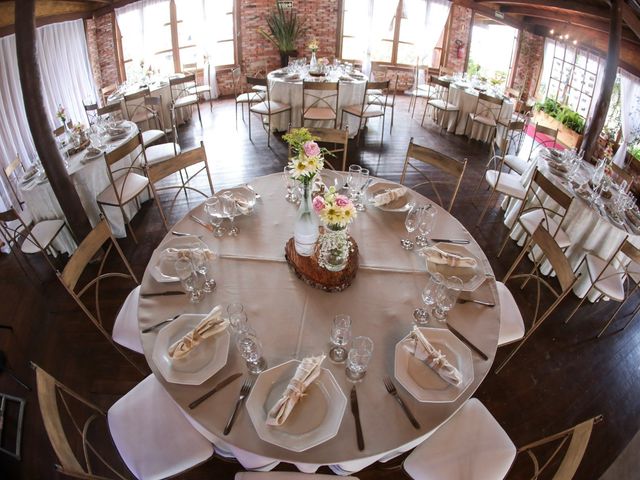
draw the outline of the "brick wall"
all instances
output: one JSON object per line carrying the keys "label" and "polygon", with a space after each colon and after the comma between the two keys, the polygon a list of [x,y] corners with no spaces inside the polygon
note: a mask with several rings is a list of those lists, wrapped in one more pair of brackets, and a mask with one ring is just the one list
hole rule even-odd
{"label": "brick wall", "polygon": [[519,51],[513,79],[513,88],[523,91],[527,99],[534,96],[538,78],[543,60],[544,50],[544,37],[523,30],[520,33]]}
{"label": "brick wall", "polygon": [[[455,72],[464,72],[466,56],[468,50],[471,33],[473,13],[471,9],[458,5],[454,4],[451,8],[452,19],[448,45],[448,55],[445,60],[444,65]],[[461,59],[457,56],[458,49],[456,45],[456,41],[462,42]]]}
{"label": "brick wall", "polygon": [[116,46],[114,40],[113,30],[115,23],[115,13],[109,13],[101,16],[86,20],[85,25],[87,36],[88,51],[92,69],[96,83],[99,88],[115,83],[119,83],[118,74],[118,69],[116,53]]}
{"label": "brick wall", "polygon": [[100,87],[102,84],[102,77],[99,63],[98,46],[96,36],[96,22],[92,19],[85,20],[85,29],[87,41],[88,53],[92,72],[96,85]]}

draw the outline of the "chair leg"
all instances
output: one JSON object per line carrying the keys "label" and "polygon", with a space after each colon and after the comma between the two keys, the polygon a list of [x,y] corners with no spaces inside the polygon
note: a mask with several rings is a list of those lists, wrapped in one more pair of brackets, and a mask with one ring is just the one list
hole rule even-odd
{"label": "chair leg", "polygon": [[622,328],[623,330],[633,321],[637,314],[640,309],[640,303],[639,303],[632,314],[630,318],[627,322]]}
{"label": "chair leg", "polygon": [[580,300],[578,304],[571,312],[568,317],[564,320],[564,324],[567,324],[577,311],[580,308],[591,291],[591,286],[584,296]]}
{"label": "chair leg", "polygon": [[198,113],[199,121],[201,125],[202,128],[202,123],[201,114],[199,106],[199,102],[197,102],[196,105]]}
{"label": "chair leg", "polygon": [[249,134],[249,138],[252,143],[251,126],[251,111],[249,106],[248,116],[248,120]]}
{"label": "chair leg", "polygon": [[[268,144],[268,148],[270,148],[271,128],[271,117],[269,114],[268,119],[268,128],[266,129]],[[264,120],[262,115],[261,118],[261,122],[263,125],[264,128]]]}
{"label": "chair leg", "polygon": [[[509,231],[505,237],[498,253],[497,256],[499,258],[503,252],[504,248],[505,248],[508,241],[512,232],[514,227],[512,227]],[[514,225],[515,227],[515,222]]]}
{"label": "chair leg", "polygon": [[391,134],[393,126],[394,120],[394,116],[395,106],[392,106],[391,108],[392,112],[391,115],[390,130],[390,134]]}
{"label": "chair leg", "polygon": [[488,208],[492,199],[495,194],[495,188],[491,193],[479,218],[476,224],[477,227],[481,223]]}
{"label": "chair leg", "polygon": [[235,104],[235,125],[237,131],[238,112],[237,111],[238,103],[237,101]]}

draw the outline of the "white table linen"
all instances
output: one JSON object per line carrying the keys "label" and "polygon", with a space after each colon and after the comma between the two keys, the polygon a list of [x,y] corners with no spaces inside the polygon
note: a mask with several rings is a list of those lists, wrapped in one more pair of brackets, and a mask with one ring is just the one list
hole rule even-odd
{"label": "white table linen", "polygon": [[[327,464],[339,472],[350,472],[361,469],[378,460],[387,460],[419,443],[448,418],[471,396],[488,372],[496,351],[499,327],[499,301],[494,280],[491,276],[473,295],[497,303],[494,309],[471,303],[459,304],[450,313],[451,324],[460,330],[491,358],[487,363],[474,355],[474,382],[454,403],[419,403],[398,384],[398,389],[422,426],[420,430],[414,429],[394,400],[385,390],[380,377],[394,372],[394,346],[409,332],[413,324],[412,312],[420,303],[420,293],[426,281],[424,258],[400,248],[400,237],[406,235],[403,213],[384,212],[369,206],[349,229],[360,249],[360,267],[355,282],[343,292],[330,294],[307,286],[296,277],[284,261],[284,245],[292,235],[297,207],[286,202],[281,173],[255,179],[251,184],[262,197],[251,216],[238,217],[239,236],[216,239],[205,229],[186,217],[175,226],[177,230],[203,235],[203,241],[220,254],[213,271],[218,284],[216,291],[197,305],[190,304],[185,296],[141,297],[139,305],[139,325],[141,329],[178,313],[208,312],[214,305],[235,302],[243,303],[250,322],[262,340],[265,358],[271,367],[292,359],[301,359],[327,350],[331,318],[338,313],[349,313],[353,320],[353,335],[367,335],[373,339],[375,347],[368,373],[357,387],[366,448],[362,453],[357,449],[353,417],[347,410],[336,437],[304,452],[293,452],[262,441],[257,435],[246,411],[241,413],[229,435],[223,436],[222,431],[239,391],[239,381],[217,393],[215,397],[193,410],[186,410],[188,404],[231,373],[247,371],[243,361],[235,348],[229,353],[227,365],[215,376],[197,387],[168,383],[160,375],[151,355],[157,332],[142,334],[143,347],[151,368],[179,406],[183,407],[194,424],[222,450],[236,455],[241,463],[252,463],[270,470],[279,460],[292,463],[308,473]],[[436,206],[439,214],[433,237],[472,238],[466,229],[444,210]],[[164,291],[168,286],[156,283],[150,273],[163,247],[162,243],[154,253],[143,278],[142,292]],[[344,374],[345,365],[325,362],[345,393],[352,387]],[[492,271],[480,247],[472,240],[469,249],[481,262],[486,272]],[[425,202],[425,198],[410,190],[412,200]],[[192,212],[203,219],[203,208],[199,205]]]}

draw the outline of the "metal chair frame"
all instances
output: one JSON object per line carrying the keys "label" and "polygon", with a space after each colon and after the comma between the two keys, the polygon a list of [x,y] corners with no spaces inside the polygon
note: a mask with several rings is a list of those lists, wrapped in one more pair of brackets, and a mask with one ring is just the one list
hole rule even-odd
{"label": "metal chair frame", "polygon": [[[384,125],[386,113],[386,105],[388,100],[390,80],[386,80],[379,82],[373,82],[367,81],[365,87],[359,111],[353,110],[357,105],[343,108],[341,112],[341,128],[344,123],[344,117],[345,113],[359,118],[359,122],[356,137],[356,144],[359,144],[363,126],[372,118],[382,118],[382,123],[380,145],[383,146],[384,134]],[[338,105],[338,101],[336,97],[336,105]]]}
{"label": "metal chair frame", "polygon": [[[338,113],[339,107],[339,94],[340,82],[320,82],[303,80],[302,85],[302,106],[300,123],[304,128],[305,124],[305,120],[316,121],[331,121],[331,119],[321,119],[306,117],[310,110],[315,108],[322,109],[327,109],[331,111],[333,115],[334,128],[337,128]],[[321,94],[312,92],[328,92],[336,91],[325,96]],[[307,98],[311,99],[311,103],[307,103]],[[366,87],[364,97],[366,99]]]}
{"label": "metal chair frame", "polygon": [[[190,74],[182,77],[169,78],[169,81],[171,100],[174,105],[181,99],[194,95],[190,91],[190,84],[195,84],[195,74]],[[196,95],[196,100],[193,102],[178,106],[175,108],[182,108],[191,107],[195,104],[197,108],[200,124],[202,125],[201,113],[199,106],[198,96]]]}

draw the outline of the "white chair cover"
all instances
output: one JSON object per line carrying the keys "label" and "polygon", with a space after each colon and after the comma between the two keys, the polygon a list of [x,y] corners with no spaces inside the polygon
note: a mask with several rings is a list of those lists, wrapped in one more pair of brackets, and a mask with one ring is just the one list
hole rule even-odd
{"label": "white chair cover", "polygon": [[[235,476],[235,480],[315,480],[328,480],[336,478],[331,475],[317,474],[311,475],[303,473],[291,472],[238,472]],[[352,480],[358,480],[357,477],[343,477]]]}
{"label": "white chair cover", "polygon": [[115,320],[112,333],[112,337],[115,342],[129,349],[142,354],[143,350],[138,325],[138,318],[137,313],[140,290],[140,286],[132,290],[125,300]]}

